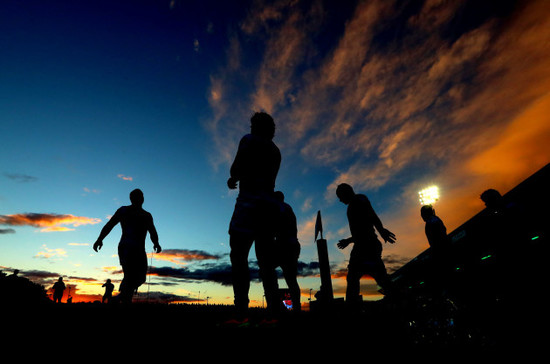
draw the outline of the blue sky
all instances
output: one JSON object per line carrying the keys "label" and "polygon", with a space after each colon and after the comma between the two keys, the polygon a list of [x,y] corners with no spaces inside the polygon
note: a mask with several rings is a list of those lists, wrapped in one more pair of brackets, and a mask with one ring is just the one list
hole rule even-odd
{"label": "blue sky", "polygon": [[[99,254],[91,250],[102,226],[120,205],[129,204],[128,193],[138,187],[145,193],[144,208],[152,213],[165,254],[153,256],[151,283],[140,290],[180,298],[231,304],[231,288],[227,283],[228,225],[237,194],[225,185],[239,138],[249,130],[249,119],[254,111],[263,110],[273,115],[277,125],[276,141],[283,158],[277,184],[297,213],[302,250],[303,276],[299,279],[306,297],[320,288],[312,226],[318,209],[322,212],[336,294],[342,295],[348,250],[337,250],[336,241],[348,235],[345,207],[335,199],[334,188],[338,182],[347,182],[368,196],[385,225],[397,235],[398,243],[385,247],[384,258],[389,269],[395,269],[427,248],[419,213],[418,190],[436,183],[442,195],[435,208],[450,231],[484,207],[477,196],[489,186],[505,192],[549,162],[550,152],[547,145],[550,73],[545,63],[549,52],[548,2],[501,1],[442,3],[435,1],[349,1],[344,5],[329,1],[52,1],[4,1],[0,5],[0,129],[2,136],[0,174],[0,265],[6,272],[16,269],[49,287],[61,274],[76,293],[88,299],[102,293],[101,284],[108,278],[121,279],[116,252],[120,229],[113,230]],[[53,226],[14,220],[29,215],[51,220]],[[261,285],[253,284],[251,299],[261,303]],[[363,295],[377,291],[370,280],[364,279]],[[60,215],[72,215],[60,225]]]}

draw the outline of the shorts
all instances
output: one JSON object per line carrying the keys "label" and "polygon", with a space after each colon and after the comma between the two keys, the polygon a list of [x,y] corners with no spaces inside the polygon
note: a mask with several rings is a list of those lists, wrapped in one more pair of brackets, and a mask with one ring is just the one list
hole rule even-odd
{"label": "shorts", "polygon": [[237,198],[234,211],[230,222],[229,231],[230,234],[235,232],[247,234],[253,237],[262,236],[274,236],[276,227],[276,220],[279,210],[279,206],[274,198],[270,194],[254,195],[241,192]]}

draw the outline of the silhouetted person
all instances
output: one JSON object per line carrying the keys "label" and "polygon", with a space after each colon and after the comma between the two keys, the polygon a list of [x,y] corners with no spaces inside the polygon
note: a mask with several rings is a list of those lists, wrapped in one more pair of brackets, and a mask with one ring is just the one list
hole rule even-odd
{"label": "silhouetted person", "polygon": [[[493,248],[490,252],[496,260],[497,295],[509,302],[516,299],[517,295],[513,287],[525,287],[526,291],[534,292],[540,288],[529,286],[531,279],[529,272],[532,268],[527,266],[533,263],[533,257],[530,256],[529,243],[527,224],[519,209],[518,205],[511,201],[506,201],[502,195],[495,189],[488,189],[479,196],[486,206],[486,212],[484,226],[486,235],[481,240],[490,241]],[[513,269],[513,274],[509,271]]]}
{"label": "silhouetted person", "polygon": [[437,251],[448,248],[449,241],[445,226],[443,222],[435,213],[433,206],[429,205],[425,205],[421,207],[421,216],[425,223],[425,233],[428,240],[430,246],[433,250]]}
{"label": "silhouetted person", "polygon": [[347,215],[351,237],[349,238],[340,240],[337,246],[341,249],[345,248],[351,243],[355,243],[350,255],[348,269],[347,280],[346,301],[352,305],[360,302],[360,279],[366,274],[371,276],[384,291],[384,295],[392,294],[391,283],[382,259],[382,245],[375,232],[375,228],[385,242],[395,243],[395,235],[390,231],[384,228],[382,223],[372,207],[370,202],[364,194],[356,194],[350,185],[343,183],[336,188],[336,193],[341,202],[347,205]]}
{"label": "silhouetted person", "polygon": [[297,280],[298,266],[298,260],[301,248],[297,236],[298,231],[296,217],[291,206],[284,201],[284,194],[280,191],[275,191],[275,197],[280,205],[279,220],[276,235],[277,263],[281,267],[285,280],[290,291],[290,297],[292,302],[293,310],[297,311],[301,311],[300,296],[300,288]]}
{"label": "silhouetted person", "polygon": [[226,183],[231,190],[239,187],[239,192],[229,227],[234,298],[234,303],[239,315],[244,315],[248,308],[249,301],[250,275],[248,263],[248,255],[252,245],[255,241],[255,250],[268,308],[275,309],[278,304],[277,293],[278,287],[272,250],[277,206],[273,196],[276,178],[281,162],[281,155],[279,150],[272,140],[275,132],[275,124],[272,117],[266,113],[260,112],[253,115],[251,119],[251,133],[244,136],[240,141],[235,158],[230,169],[230,177]]}
{"label": "silhouetted person", "polygon": [[102,287],[105,287],[105,292],[102,298],[102,303],[105,303],[107,300],[110,304],[112,298],[112,294],[114,287],[114,285],[112,284],[110,279],[107,279],[106,283],[103,284]]}
{"label": "silhouetted person", "polygon": [[61,276],[58,280],[53,286],[53,299],[55,303],[61,303],[63,293],[66,288],[66,287]]}
{"label": "silhouetted person", "polygon": [[443,222],[435,213],[435,211],[432,205],[423,205],[420,212],[421,217],[425,223],[425,233],[431,249],[432,256],[433,278],[433,282],[437,285],[439,289],[444,289],[444,282],[446,270],[449,266],[449,258],[450,240],[447,234],[446,228]]}
{"label": "silhouetted person", "polygon": [[155,252],[160,253],[162,250],[159,244],[157,231],[154,225],[152,215],[142,208],[144,197],[141,190],[135,189],[130,194],[131,205],[120,207],[103,228],[97,240],[94,244],[93,249],[97,252],[103,245],[103,240],[118,223],[121,223],[122,235],[118,247],[119,260],[123,270],[124,276],[119,288],[120,295],[117,298],[124,303],[131,303],[133,293],[146,281],[147,267],[147,258],[145,248],[145,240],[148,232],[153,243]]}

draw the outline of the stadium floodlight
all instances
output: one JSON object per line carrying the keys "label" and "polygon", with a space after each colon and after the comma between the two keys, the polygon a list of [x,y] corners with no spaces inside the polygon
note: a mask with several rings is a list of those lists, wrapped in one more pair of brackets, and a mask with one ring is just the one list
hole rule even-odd
{"label": "stadium floodlight", "polygon": [[431,186],[419,191],[419,200],[422,206],[423,205],[429,205],[434,203],[439,200],[439,190],[437,186]]}

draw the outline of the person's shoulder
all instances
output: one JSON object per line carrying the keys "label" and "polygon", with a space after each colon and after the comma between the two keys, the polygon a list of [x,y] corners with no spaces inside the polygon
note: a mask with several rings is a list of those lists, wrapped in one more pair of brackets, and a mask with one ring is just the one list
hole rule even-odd
{"label": "person's shoulder", "polygon": [[116,213],[124,213],[132,206],[122,206],[117,209]]}
{"label": "person's shoulder", "polygon": [[141,214],[150,219],[152,219],[152,214],[149,212],[143,209],[140,210]]}
{"label": "person's shoulder", "polygon": [[370,201],[366,195],[362,194],[358,193],[360,194],[355,194],[354,199],[356,202],[363,203],[369,203],[370,205]]}
{"label": "person's shoulder", "polygon": [[248,143],[254,140],[254,135],[250,133],[243,135],[240,141],[241,145],[243,143]]}

